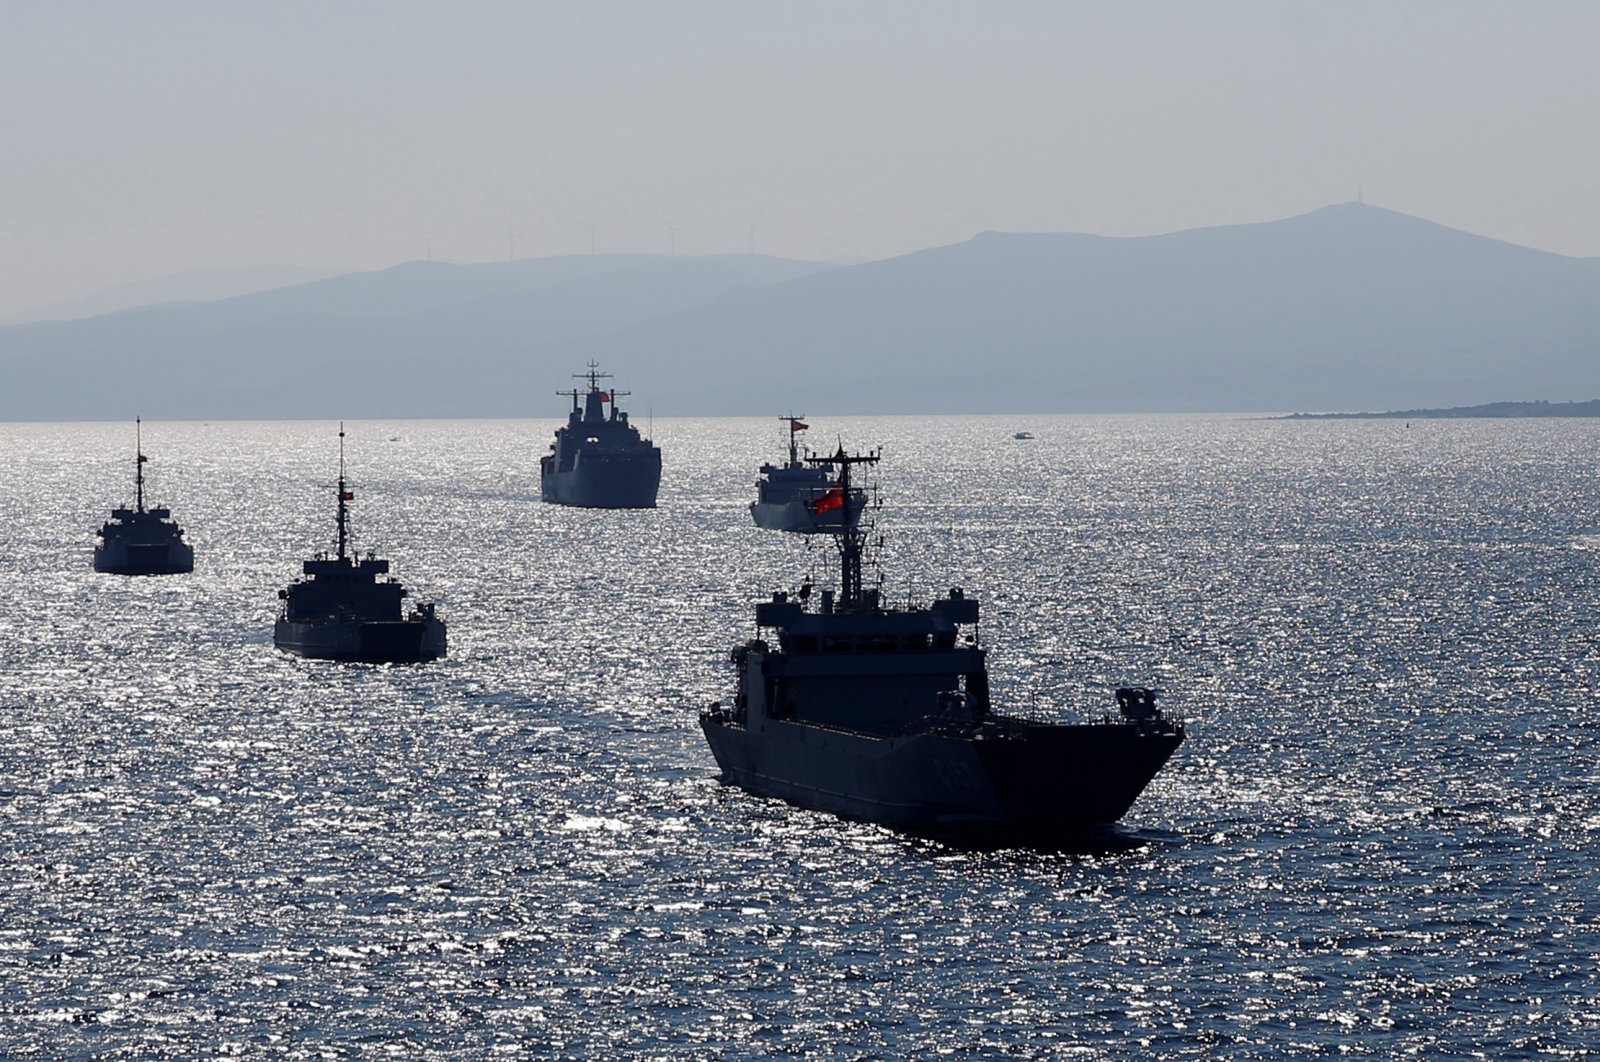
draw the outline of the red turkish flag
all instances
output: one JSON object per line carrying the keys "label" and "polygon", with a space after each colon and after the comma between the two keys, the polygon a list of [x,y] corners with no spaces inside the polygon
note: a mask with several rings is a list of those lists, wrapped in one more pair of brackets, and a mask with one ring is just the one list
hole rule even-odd
{"label": "red turkish flag", "polygon": [[845,494],[840,488],[832,488],[820,496],[813,502],[811,507],[813,512],[819,515],[843,507],[845,503]]}

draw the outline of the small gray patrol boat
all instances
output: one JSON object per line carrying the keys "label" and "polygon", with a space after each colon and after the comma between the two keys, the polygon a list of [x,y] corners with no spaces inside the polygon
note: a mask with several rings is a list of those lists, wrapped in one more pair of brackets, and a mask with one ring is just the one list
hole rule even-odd
{"label": "small gray patrol boat", "polygon": [[545,502],[582,507],[609,508],[654,508],[661,478],[661,450],[630,425],[627,414],[618,409],[616,399],[631,392],[600,388],[600,381],[612,375],[598,371],[598,363],[590,361],[587,372],[574,377],[588,382],[588,390],[576,389],[557,393],[574,399],[567,424],[556,430],[550,452],[541,457],[541,498]]}
{"label": "small gray patrol boat", "polygon": [[[858,515],[849,514],[834,535],[840,558],[839,591],[823,590],[813,610],[809,583],[794,595],[781,591],[756,607],[756,626],[775,632],[777,645],[755,638],[731,651],[738,678],[734,701],[704,709],[699,720],[726,783],[808,807],[912,832],[980,844],[1065,842],[1120,819],[1184,739],[1184,725],[1156,708],[1154,691],[1136,686],[1115,691],[1119,718],[1080,723],[1043,722],[997,712],[991,704],[985,650],[960,630],[978,622],[978,601],[956,588],[927,608],[894,609],[884,605],[878,589],[863,588],[861,570],[865,536]],[[808,459],[836,469],[841,488],[849,491],[852,466],[877,461],[877,455],[843,455]]]}
{"label": "small gray patrol boat", "polygon": [[389,561],[371,554],[358,558],[349,547],[348,503],[355,498],[346,480],[344,445],[345,431],[340,424],[340,468],[337,486],[337,552],[333,557],[324,552],[303,562],[304,577],[278,593],[284,605],[274,627],[274,645],[283,651],[310,658],[373,663],[422,662],[442,657],[447,649],[446,627],[432,603],[422,604],[403,615],[402,600],[409,592],[394,578],[377,579],[389,573]]}
{"label": "small gray patrol boat", "polygon": [[171,517],[170,509],[163,507],[146,508],[144,500],[144,466],[148,460],[142,451],[142,421],[136,417],[136,504],[134,508],[118,507],[112,511],[111,517],[96,534],[100,540],[93,553],[93,567],[96,572],[125,575],[159,575],[188,573],[193,571],[194,555],[192,546],[183,540],[183,530]]}
{"label": "small gray patrol boat", "polygon": [[797,436],[810,428],[799,418],[791,415],[780,419],[786,422],[789,431],[788,460],[784,465],[763,464],[760,468],[761,479],[757,480],[757,498],[749,507],[754,523],[760,528],[806,534],[833,533],[841,528],[847,506],[858,515],[865,504],[865,492],[856,487],[847,492],[840,489],[827,466],[802,460]]}

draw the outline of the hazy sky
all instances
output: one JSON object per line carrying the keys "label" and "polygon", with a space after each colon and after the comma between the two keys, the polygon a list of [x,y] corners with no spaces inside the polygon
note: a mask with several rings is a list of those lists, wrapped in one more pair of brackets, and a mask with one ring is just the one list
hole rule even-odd
{"label": "hazy sky", "polygon": [[122,283],[198,267],[276,264],[377,268],[420,257],[472,262],[516,256],[607,251],[718,253],[755,249],[791,257],[875,258],[960,240],[986,229],[1138,234],[1283,217],[1354,197],[1481,234],[1571,255],[1600,256],[1600,3],[1485,0],[1276,2],[888,2],[869,0],[475,3],[0,0],[0,315]]}

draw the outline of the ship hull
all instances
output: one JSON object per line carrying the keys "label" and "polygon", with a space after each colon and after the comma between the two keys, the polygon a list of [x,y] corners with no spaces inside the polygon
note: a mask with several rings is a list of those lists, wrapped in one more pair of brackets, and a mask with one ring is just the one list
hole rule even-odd
{"label": "ship hull", "polygon": [[652,508],[656,505],[661,473],[659,452],[632,459],[597,459],[588,455],[571,471],[541,471],[542,501],[569,506],[600,508]]}
{"label": "ship hull", "polygon": [[730,719],[708,713],[700,722],[726,782],[760,795],[780,798],[798,805],[907,831],[980,843],[1042,843],[1074,837],[1119,820],[1183,740],[1181,728],[1143,728],[1125,724],[1055,725],[1016,722],[1006,737],[972,737],[955,731],[885,737],[775,719],[759,720],[756,734]]}
{"label": "ship hull", "polygon": [[185,542],[133,543],[110,541],[99,546],[94,550],[93,567],[96,572],[125,575],[164,575],[189,573],[193,571],[194,549]]}
{"label": "ship hull", "polygon": [[[806,534],[835,534],[843,528],[845,522],[838,510],[820,516],[811,509],[806,500],[795,499],[785,502],[752,502],[749,508],[755,525],[764,529]],[[858,516],[865,504],[864,495],[851,500],[851,520]]]}
{"label": "ship hull", "polygon": [[275,623],[274,644],[278,649],[303,657],[351,662],[384,663],[407,663],[434,660],[446,655],[447,643],[444,624],[436,618],[417,620],[329,622],[317,623],[294,622],[280,619]]}

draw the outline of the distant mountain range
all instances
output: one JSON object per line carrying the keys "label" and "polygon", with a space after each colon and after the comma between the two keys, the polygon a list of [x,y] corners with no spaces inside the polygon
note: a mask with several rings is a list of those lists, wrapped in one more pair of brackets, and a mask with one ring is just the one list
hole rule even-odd
{"label": "distant mountain range", "polygon": [[657,415],[811,413],[1277,411],[1470,405],[1530,391],[1562,398],[1600,394],[1600,259],[1567,258],[1468,234],[1375,207],[1346,203],[1281,221],[1122,239],[1073,234],[983,234],[959,244],[849,267],[747,255],[696,258],[591,255],[465,266],[420,262],[214,301],[153,306],[75,320],[0,327],[0,418],[490,416],[558,417],[565,405],[553,395],[590,359],[600,360],[633,395],[626,408]]}
{"label": "distant mountain range", "polygon": [[1291,414],[1281,419],[1447,419],[1480,418],[1585,418],[1600,417],[1600,399],[1576,402],[1554,402],[1542,401],[1520,402],[1512,401],[1489,403],[1480,405],[1437,409],[1416,409],[1380,412],[1323,413],[1312,414],[1302,413]]}
{"label": "distant mountain range", "polygon": [[114,286],[77,299],[38,307],[1,318],[0,325],[7,325],[56,320],[74,320],[134,308],[165,303],[210,301],[316,281],[350,272],[346,269],[285,266],[249,266],[197,269]]}

